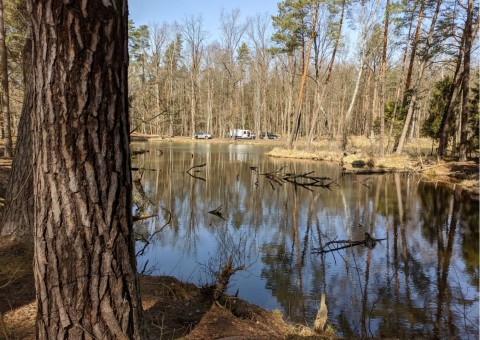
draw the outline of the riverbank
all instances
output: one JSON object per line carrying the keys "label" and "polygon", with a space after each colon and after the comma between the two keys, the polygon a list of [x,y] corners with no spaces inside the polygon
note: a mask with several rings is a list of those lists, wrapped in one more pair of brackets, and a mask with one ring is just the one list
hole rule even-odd
{"label": "riverbank", "polygon": [[[308,327],[301,325],[292,325],[287,322],[279,311],[268,311],[235,297],[224,296],[219,303],[213,302],[212,287],[199,287],[168,276],[155,277],[142,275],[139,279],[144,317],[144,339],[244,339],[322,339],[335,338],[334,333],[329,327],[321,337],[315,333]],[[0,339],[35,339],[35,325],[36,313],[35,288],[33,272],[33,246],[24,244],[2,246],[0,241]],[[11,160],[0,158],[0,199],[3,204],[11,168]]]}
{"label": "riverbank", "polygon": [[335,162],[342,165],[344,174],[415,173],[421,175],[422,181],[433,183],[437,185],[444,185],[454,190],[459,190],[474,199],[479,200],[480,183],[478,158],[467,162],[457,162],[454,158],[438,161],[436,156],[431,154],[435,147],[429,138],[414,139],[405,145],[404,154],[398,155],[392,153],[386,155],[384,159],[379,159],[376,144],[364,136],[354,136],[349,138],[346,152],[341,151],[341,140],[330,141],[325,139],[315,141],[309,146],[301,138],[296,144],[294,149],[290,150],[285,147],[287,141],[285,137],[276,139],[234,140],[230,138],[215,138],[207,140],[198,140],[186,137],[168,137],[137,135],[133,140],[139,141],[189,143],[222,144],[253,145],[271,146],[272,150],[266,154],[273,157]]}

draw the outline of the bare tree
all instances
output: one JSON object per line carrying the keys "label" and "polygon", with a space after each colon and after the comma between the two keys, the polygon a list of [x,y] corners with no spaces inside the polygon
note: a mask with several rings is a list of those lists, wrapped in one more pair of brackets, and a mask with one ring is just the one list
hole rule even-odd
{"label": "bare tree", "polygon": [[419,73],[412,90],[412,97],[411,97],[407,113],[401,135],[397,145],[396,154],[401,154],[404,146],[406,137],[412,118],[417,98],[417,93],[425,71],[427,63],[430,58],[430,49],[432,42],[435,26],[438,16],[442,2],[442,0],[438,0],[436,8],[434,14],[432,18],[428,35],[426,41],[422,59],[419,68]]}
{"label": "bare tree", "polygon": [[204,55],[205,45],[205,41],[207,37],[207,33],[203,29],[203,20],[201,16],[192,16],[184,18],[182,30],[187,46],[189,59],[190,75],[190,114],[191,124],[190,129],[191,133],[191,137],[193,140],[196,127],[196,121],[198,93],[198,82],[200,71],[201,62]]}
{"label": "bare tree", "polygon": [[227,14],[223,9],[220,14],[221,41],[224,57],[222,64],[224,68],[227,83],[226,94],[226,98],[228,102],[230,115],[230,125],[235,125],[239,123],[240,113],[240,105],[236,105],[235,101],[239,104],[240,89],[239,85],[240,77],[238,68],[235,59],[235,53],[240,46],[241,41],[246,29],[247,25],[240,22],[240,11],[237,7]]}
{"label": "bare tree", "polygon": [[352,115],[354,106],[359,90],[363,72],[368,53],[372,53],[374,51],[367,51],[366,48],[367,40],[372,33],[374,28],[374,24],[378,21],[377,10],[379,4],[379,0],[375,0],[363,3],[360,9],[358,21],[361,26],[361,30],[359,40],[359,47],[360,59],[358,67],[357,79],[356,79],[354,91],[351,97],[350,103],[347,112],[345,113],[342,147],[345,150],[347,143],[347,137],[350,132]]}

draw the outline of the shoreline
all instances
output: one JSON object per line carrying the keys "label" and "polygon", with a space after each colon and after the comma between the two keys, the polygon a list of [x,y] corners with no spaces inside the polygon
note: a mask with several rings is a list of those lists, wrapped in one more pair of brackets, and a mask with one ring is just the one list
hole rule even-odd
{"label": "shoreline", "polygon": [[293,150],[288,150],[285,146],[287,142],[286,138],[280,138],[272,140],[264,139],[245,140],[226,138],[214,138],[206,140],[200,140],[187,137],[171,137],[149,136],[142,135],[140,141],[133,135],[132,143],[146,142],[153,143],[159,142],[174,143],[223,144],[253,145],[272,146],[272,150],[266,153],[268,157],[339,163],[342,167],[344,175],[358,174],[413,173],[421,175],[421,181],[438,185],[444,185],[455,191],[459,190],[468,194],[470,198],[478,201],[480,189],[479,176],[479,166],[478,161],[458,162],[453,159],[449,161],[437,161],[437,157],[430,155],[432,148],[431,141],[424,138],[412,141],[406,145],[404,153],[400,155],[389,154],[382,160],[375,156],[374,147],[370,140],[365,137],[359,136],[350,138],[347,152],[340,151],[340,141],[331,141],[323,140],[315,142],[308,148],[304,140],[300,139]]}

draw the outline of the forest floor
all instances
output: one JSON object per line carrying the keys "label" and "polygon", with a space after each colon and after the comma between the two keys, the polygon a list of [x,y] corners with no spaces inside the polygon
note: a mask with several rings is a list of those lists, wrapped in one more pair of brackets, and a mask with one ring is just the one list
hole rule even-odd
{"label": "forest floor", "polygon": [[[145,339],[227,339],[231,340],[260,339],[314,339],[335,338],[334,332],[330,327],[321,337],[305,326],[288,324],[279,311],[268,311],[234,297],[225,297],[221,305],[212,302],[211,289],[182,282],[172,277],[153,277],[141,276],[140,281],[144,317]],[[429,156],[424,144],[418,141],[406,147],[406,155],[398,156],[388,156],[382,161],[375,159],[372,152],[365,140],[352,140],[349,153],[333,151],[326,141],[316,152],[300,144],[293,151],[284,148],[285,139],[272,140],[232,141],[236,143],[244,143],[276,146],[269,155],[273,157],[288,157],[341,162],[345,173],[377,173],[401,171],[417,172],[423,174],[424,180],[448,185],[457,190],[462,190],[478,200],[479,186],[479,173],[478,160],[461,163],[453,161],[436,162],[436,158]],[[32,266],[33,250],[31,245],[12,245],[8,247],[0,247],[0,339],[34,339],[36,308],[34,280]],[[0,202],[2,206],[11,168],[11,160],[0,158]],[[213,139],[206,141],[195,141],[202,143],[233,143],[228,139]],[[193,142],[189,138],[165,139],[172,141]]]}

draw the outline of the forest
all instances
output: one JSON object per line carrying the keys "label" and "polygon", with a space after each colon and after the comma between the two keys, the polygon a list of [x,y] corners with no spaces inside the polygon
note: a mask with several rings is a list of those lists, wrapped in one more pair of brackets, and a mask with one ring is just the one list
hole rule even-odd
{"label": "forest", "polygon": [[193,138],[196,131],[204,131],[222,139],[233,128],[249,129],[259,136],[263,132],[273,132],[286,138],[286,147],[293,148],[300,138],[312,149],[316,140],[341,140],[342,150],[347,150],[349,136],[364,136],[371,139],[378,157],[393,153],[402,154],[407,140],[426,136],[432,140],[432,151],[438,158],[451,157],[463,161],[479,152],[479,115],[478,4],[471,0],[324,0],[285,0],[278,3],[278,13],[270,17],[262,13],[241,21],[240,9],[219,13],[220,36],[211,38],[200,15],[187,16],[181,21],[139,25],[128,19],[127,0],[107,0],[86,6],[84,2],[0,1],[0,26],[1,126],[5,158],[13,158],[12,171],[7,187],[0,234],[24,240],[35,239],[34,270],[37,304],[37,338],[140,338],[142,313],[132,231],[132,184],[129,142],[133,132],[164,137],[183,136]]}
{"label": "forest", "polygon": [[[129,20],[129,100],[131,132],[169,136],[193,136],[193,132],[205,130],[217,137],[225,137],[231,128],[251,129],[258,135],[263,131],[273,131],[284,136],[304,137],[310,143],[316,139],[332,139],[355,135],[384,139],[383,143],[378,142],[378,152],[401,153],[406,139],[430,136],[438,144],[436,150],[441,157],[448,151],[465,159],[466,153],[478,150],[478,119],[479,67],[475,52],[478,47],[478,5],[471,1],[355,1],[329,1],[288,0],[278,3],[278,14],[271,17],[261,14],[241,21],[240,9],[219,13],[220,36],[211,38],[200,15],[191,15],[178,22],[164,22],[138,26]],[[8,76],[3,78],[4,89],[9,84],[10,100],[4,102],[3,122],[10,120],[11,135],[15,136],[23,100],[22,52],[26,31],[24,1],[8,1],[5,10],[5,42]],[[9,102],[11,119],[4,113]]]}

